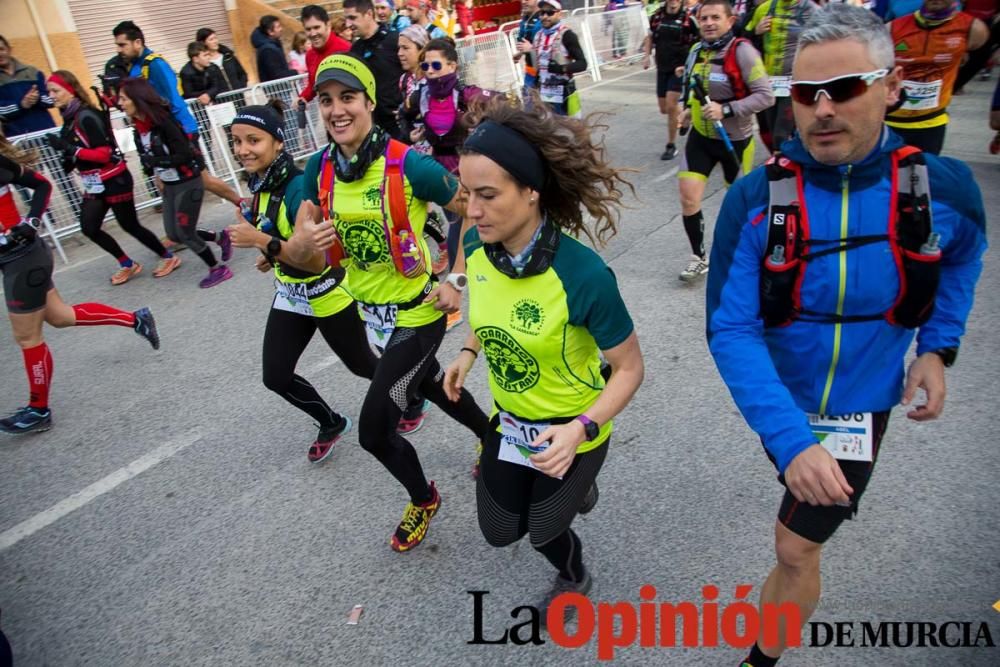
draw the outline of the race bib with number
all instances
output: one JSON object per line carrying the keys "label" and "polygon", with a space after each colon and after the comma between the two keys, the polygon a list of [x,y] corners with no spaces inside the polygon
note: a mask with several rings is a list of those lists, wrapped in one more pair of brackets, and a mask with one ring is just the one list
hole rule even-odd
{"label": "race bib with number", "polygon": [[786,97],[790,96],[791,76],[772,76],[770,79],[772,90],[775,97]]}
{"label": "race bib with number", "polygon": [[872,412],[835,416],[808,414],[810,426],[819,443],[835,458],[841,460],[869,462],[873,461],[873,425]]}
{"label": "race bib with number", "polygon": [[709,75],[709,81],[717,83],[728,83],[729,80],[727,75],[725,73],[717,72],[711,72]]}
{"label": "race bib with number", "polygon": [[555,103],[560,104],[564,102],[565,98],[565,87],[562,82],[548,80],[548,82],[543,82],[540,88],[540,96],[542,100],[548,103]]}
{"label": "race bib with number", "polygon": [[360,311],[365,324],[366,333],[370,344],[381,354],[384,350],[395,329],[399,307],[395,305],[385,305],[381,306],[365,304],[359,304]]}
{"label": "race bib with number", "polygon": [[933,110],[938,108],[940,104],[940,98],[943,84],[942,80],[927,82],[908,81],[904,80],[903,87],[906,93],[906,99],[902,108],[905,110],[912,110],[916,111],[925,110]]}
{"label": "race bib with number", "polygon": [[299,283],[286,283],[275,281],[276,293],[272,307],[278,310],[295,313],[307,316],[314,316],[315,314],[309,302],[306,285]]}
{"label": "race bib with number", "polygon": [[501,438],[498,459],[538,470],[528,457],[544,451],[548,448],[549,443],[544,443],[536,447],[530,443],[551,425],[546,422],[528,422],[519,420],[508,413],[501,411],[499,415],[501,430]]}
{"label": "race bib with number", "polygon": [[156,168],[154,171],[161,180],[165,182],[176,182],[180,180],[179,172],[174,168]]}
{"label": "race bib with number", "polygon": [[80,175],[84,191],[89,194],[100,194],[104,192],[105,188],[104,184],[100,177],[99,173],[95,172],[88,173],[81,173]]}

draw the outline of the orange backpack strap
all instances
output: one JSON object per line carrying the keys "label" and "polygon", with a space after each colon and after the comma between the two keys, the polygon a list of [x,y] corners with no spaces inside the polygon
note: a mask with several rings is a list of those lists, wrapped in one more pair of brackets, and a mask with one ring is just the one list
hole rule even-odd
{"label": "orange backpack strap", "polygon": [[383,193],[388,196],[389,210],[393,231],[399,232],[408,230],[412,234],[408,214],[403,176],[404,172],[404,162],[410,147],[403,143],[394,139],[390,139],[387,147],[385,172],[387,193]]}
{"label": "orange backpack strap", "polygon": [[321,158],[320,179],[318,185],[318,196],[321,212],[324,220],[330,220],[333,209],[334,177],[333,157],[330,156],[331,150],[329,146],[323,153]]}

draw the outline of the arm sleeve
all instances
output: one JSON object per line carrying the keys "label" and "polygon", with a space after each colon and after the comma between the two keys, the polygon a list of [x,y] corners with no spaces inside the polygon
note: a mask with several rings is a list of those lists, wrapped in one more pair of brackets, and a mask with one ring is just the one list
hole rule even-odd
{"label": "arm sleeve", "polygon": [[458,182],[456,178],[430,156],[421,154],[414,150],[409,150],[404,161],[404,173],[411,186],[413,194],[417,199],[438,204],[444,206],[451,202],[458,190]]}
{"label": "arm sleeve", "polygon": [[190,141],[178,123],[172,117],[160,126],[164,140],[170,153],[166,158],[165,162],[169,161],[169,166],[174,167],[182,166],[191,162],[194,156]]}
{"label": "arm sleeve", "polygon": [[775,98],[759,52],[749,42],[740,42],[737,46],[736,57],[744,80],[749,88],[750,94],[745,98],[731,101],[730,105],[735,116],[748,116],[773,106]]}
{"label": "arm sleeve", "polygon": [[570,314],[569,320],[571,324],[585,327],[594,339],[600,349],[607,350],[615,347],[625,341],[634,330],[633,322],[621,296],[613,271],[606,265],[588,272],[584,282],[586,289],[574,289],[568,305]]}
{"label": "arm sleeve", "polygon": [[[941,216],[947,214],[952,233],[942,246],[940,282],[936,296],[934,310],[930,320],[919,329],[917,337],[917,354],[944,348],[959,346],[974,299],[975,288],[983,266],[982,257],[987,248],[985,229],[986,220],[981,194],[970,169],[963,163],[953,159],[927,156],[929,169],[935,161],[945,163],[942,168],[933,172],[936,176],[942,173],[946,175],[939,180],[932,176],[931,191],[945,193],[948,199],[941,204],[948,207]],[[944,228],[942,219],[936,226]]]}
{"label": "arm sleeve", "polygon": [[102,122],[91,113],[85,113],[82,118],[78,127],[85,137],[87,147],[79,148],[76,152],[76,158],[89,162],[104,164],[111,162],[112,151],[111,143]]}
{"label": "arm sleeve", "polygon": [[44,75],[40,71],[37,76],[37,84],[39,95],[39,99],[38,106],[45,108],[54,108],[55,104],[54,100],[48,92]]}
{"label": "arm sleeve", "polygon": [[585,71],[588,66],[585,55],[575,32],[568,30],[563,37],[563,44],[567,50],[573,62],[566,64],[563,70],[567,73],[579,73]]}
{"label": "arm sleeve", "polygon": [[295,222],[298,210],[303,200],[303,191],[304,175],[297,175],[291,180],[286,187],[284,196],[284,200],[286,215],[290,226],[294,227]]}
{"label": "arm sleeve", "polygon": [[184,99],[190,99],[198,97],[200,93],[197,88],[192,71],[193,67],[186,65],[180,70],[180,80]]}
{"label": "arm sleeve", "polygon": [[42,174],[21,166],[17,163],[0,155],[0,172],[3,176],[2,180],[32,190],[32,196],[29,207],[28,217],[41,218],[48,206],[52,190],[52,185]]}
{"label": "arm sleeve", "polygon": [[318,194],[318,183],[322,153],[322,151],[312,154],[307,163],[303,171],[301,201],[308,200],[315,204],[319,205]]}
{"label": "arm sleeve", "polygon": [[816,442],[804,411],[797,406],[790,392],[780,380],[764,338],[763,323],[759,316],[759,277],[765,230],[749,222],[751,214],[745,196],[748,182],[766,188],[762,169],[755,174],[738,180],[726,195],[716,224],[711,257],[712,269],[706,297],[709,348],[722,378],[748,424],[760,437],[782,473],[797,455]]}

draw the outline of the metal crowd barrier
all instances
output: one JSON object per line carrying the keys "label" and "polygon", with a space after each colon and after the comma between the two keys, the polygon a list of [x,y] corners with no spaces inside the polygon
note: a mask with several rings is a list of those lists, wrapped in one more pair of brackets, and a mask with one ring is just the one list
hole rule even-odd
{"label": "metal crowd barrier", "polygon": [[649,32],[649,19],[642,5],[637,4],[628,6],[623,9],[608,12],[593,8],[589,10],[575,10],[571,17],[572,21],[579,21],[586,27],[582,30],[589,40],[590,51],[595,57],[595,65],[601,72],[611,67],[632,64],[641,60],[643,54],[642,47],[645,38]]}
{"label": "metal crowd barrier", "polygon": [[459,72],[462,82],[468,85],[475,85],[485,89],[503,92],[519,91],[523,75],[513,60],[514,51],[506,34],[499,31],[457,39],[456,46],[459,57]]}

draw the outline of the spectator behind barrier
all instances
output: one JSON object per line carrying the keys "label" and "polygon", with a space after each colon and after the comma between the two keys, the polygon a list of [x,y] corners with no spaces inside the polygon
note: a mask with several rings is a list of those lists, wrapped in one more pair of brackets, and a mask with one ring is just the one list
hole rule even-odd
{"label": "spectator behind barrier", "polygon": [[229,89],[222,70],[211,61],[212,53],[204,42],[195,41],[188,44],[188,53],[189,61],[182,69],[180,73],[183,95],[187,99],[197,99],[201,104],[206,106],[214,102],[217,95]]}
{"label": "spectator behind barrier", "polygon": [[54,103],[47,91],[44,75],[35,67],[22,63],[13,57],[10,43],[0,35],[0,123],[7,138],[22,134],[52,128],[55,124],[47,109],[53,107]]}
{"label": "spectator behind barrier", "polygon": [[283,28],[279,18],[273,15],[266,15],[260,19],[259,25],[251,35],[251,42],[256,51],[256,60],[260,82],[265,82],[295,76],[296,72],[289,68],[280,38]]}
{"label": "spectator behind barrier", "polygon": [[232,49],[220,43],[215,31],[210,28],[204,27],[197,31],[195,40],[204,43],[212,53],[211,61],[222,70],[224,76],[229,89],[233,90],[246,87],[248,82],[247,73]]}

